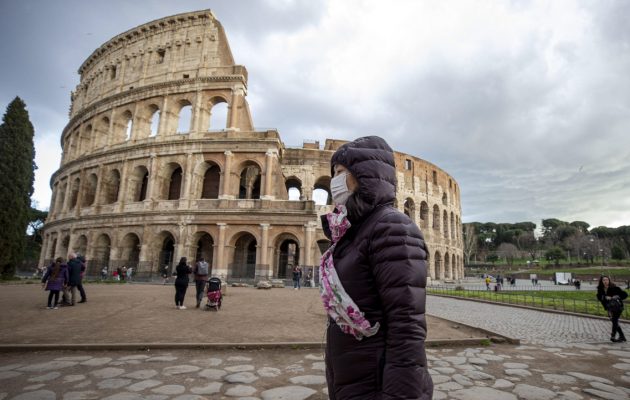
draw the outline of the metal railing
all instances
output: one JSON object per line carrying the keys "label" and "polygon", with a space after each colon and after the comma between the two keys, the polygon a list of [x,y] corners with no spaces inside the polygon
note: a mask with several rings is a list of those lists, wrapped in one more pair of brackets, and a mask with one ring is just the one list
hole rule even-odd
{"label": "metal railing", "polygon": [[[430,286],[426,288],[428,294],[442,295],[447,296],[470,299],[477,299],[502,304],[508,304],[526,306],[535,308],[546,309],[608,317],[608,313],[597,299],[590,300],[550,297],[537,295],[536,292],[530,293],[512,293],[508,291],[498,291],[458,289],[436,286]],[[630,312],[629,307],[625,307],[621,315],[621,319],[630,320]]]}

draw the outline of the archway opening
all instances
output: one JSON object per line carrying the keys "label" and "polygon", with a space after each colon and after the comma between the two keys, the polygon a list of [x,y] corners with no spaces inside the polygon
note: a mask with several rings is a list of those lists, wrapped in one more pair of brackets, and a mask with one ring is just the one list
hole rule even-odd
{"label": "archway opening", "polygon": [[214,242],[212,238],[208,233],[204,233],[197,242],[196,255],[196,260],[200,260],[202,258],[208,263],[209,269],[209,276],[212,275],[213,255]]}
{"label": "archway opening", "polygon": [[109,267],[110,260],[111,244],[111,240],[109,236],[105,234],[101,234],[97,239],[95,243],[94,252],[94,260],[90,264],[90,271],[100,271],[104,267]]}
{"label": "archway opening", "polygon": [[181,167],[177,167],[171,174],[169,182],[168,191],[168,200],[179,200],[181,193],[182,175],[182,171]]}
{"label": "archway opening", "polygon": [[210,111],[210,115],[208,127],[208,131],[219,131],[227,129],[228,113],[228,105],[223,98],[218,98],[213,100],[212,105]]}
{"label": "archway opening", "polygon": [[437,251],[436,250],[434,259],[435,265],[435,270],[436,276],[434,277],[438,280],[444,279],[444,274],[441,255],[439,251]]}
{"label": "archway opening", "polygon": [[235,243],[233,263],[230,267],[232,278],[243,279],[254,279],[255,275],[257,242],[254,236],[248,233],[244,233],[237,239]]}
{"label": "archway opening", "polygon": [[286,189],[288,194],[288,200],[293,201],[297,201],[302,199],[302,183],[298,178],[294,177],[289,177],[285,182]]}
{"label": "archway opening", "polygon": [[248,165],[242,170],[240,175],[239,192],[239,199],[259,199],[260,197],[261,171],[257,165]]}
{"label": "archway opening", "polygon": [[220,181],[220,169],[216,164],[211,164],[206,170],[204,176],[202,189],[201,198],[206,199],[217,199],[219,195]]}
{"label": "archway opening", "polygon": [[327,176],[322,176],[317,179],[313,187],[313,200],[316,205],[332,205],[332,197],[330,187],[331,178]]}
{"label": "archway opening", "polygon": [[158,260],[159,258],[159,265],[162,271],[166,271],[168,277],[172,274],[173,261],[175,250],[175,241],[172,235],[167,232],[162,240]]}
{"label": "archway opening", "polygon": [[407,198],[404,203],[404,214],[411,218],[413,221],[415,214],[415,204],[412,198]]}
{"label": "archway opening", "polygon": [[291,278],[291,269],[299,263],[299,245],[297,241],[293,239],[286,239],[279,243],[277,254],[278,252],[277,267],[277,277],[281,279]]}
{"label": "archway opening", "polygon": [[137,271],[139,264],[141,248],[140,238],[134,233],[128,233],[123,239],[121,246],[121,251],[120,262],[128,268],[131,267]]}

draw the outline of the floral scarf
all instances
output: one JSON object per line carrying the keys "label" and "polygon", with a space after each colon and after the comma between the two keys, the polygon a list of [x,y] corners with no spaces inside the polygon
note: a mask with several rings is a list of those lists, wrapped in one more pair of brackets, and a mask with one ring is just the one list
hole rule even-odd
{"label": "floral scarf", "polygon": [[337,243],[350,227],[351,225],[347,217],[347,208],[343,205],[337,205],[336,209],[338,213],[333,212],[326,215],[330,230],[333,244],[322,256],[319,272],[320,293],[325,309],[329,315],[341,329],[344,333],[353,335],[358,341],[365,337],[369,337],[377,333],[379,326],[378,322],[371,326],[369,321],[365,317],[358,307],[346,292],[337,274],[333,261],[333,253]]}

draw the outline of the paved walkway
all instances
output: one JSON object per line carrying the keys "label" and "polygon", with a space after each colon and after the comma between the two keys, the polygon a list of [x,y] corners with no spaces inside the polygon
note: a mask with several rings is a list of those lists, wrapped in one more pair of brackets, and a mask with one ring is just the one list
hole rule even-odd
{"label": "paved walkway", "polygon": [[[610,336],[611,326],[610,321],[583,317],[518,308],[436,296],[428,296],[427,309],[429,314],[473,326],[490,330],[503,335],[520,339],[525,343],[594,343],[607,341]],[[630,324],[622,323],[622,329],[630,334]]]}
{"label": "paved walkway", "polygon": [[[327,399],[322,350],[286,350],[167,351],[135,352],[116,351],[104,352],[37,352],[0,354],[0,400],[69,400],[92,399],[115,400],[193,400],[216,399],[267,400],[314,400]],[[564,347],[493,345],[481,348],[427,349],[431,376],[435,386],[434,399],[481,400],[541,400],[630,399],[630,345],[613,344],[599,345],[578,344]]]}

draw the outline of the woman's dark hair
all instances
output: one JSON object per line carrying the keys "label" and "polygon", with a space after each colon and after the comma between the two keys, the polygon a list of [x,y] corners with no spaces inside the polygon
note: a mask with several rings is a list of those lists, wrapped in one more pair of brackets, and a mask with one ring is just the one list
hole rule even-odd
{"label": "woman's dark hair", "polygon": [[60,272],[61,268],[61,263],[62,265],[63,259],[60,257],[58,257],[55,261],[52,269],[51,278],[53,280],[55,280]]}
{"label": "woman's dark hair", "polygon": [[597,286],[598,291],[603,291],[604,289],[603,279],[606,278],[608,278],[609,282],[609,287],[613,287],[617,286],[615,285],[610,277],[611,276],[606,276],[602,275],[599,280],[598,287]]}
{"label": "woman's dark hair", "polygon": [[181,257],[179,263],[179,265],[187,265],[187,258],[185,257]]}

